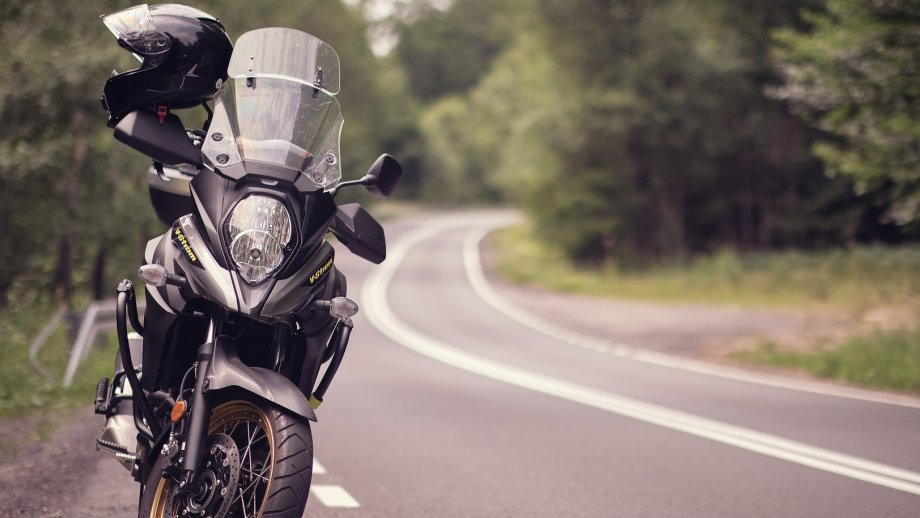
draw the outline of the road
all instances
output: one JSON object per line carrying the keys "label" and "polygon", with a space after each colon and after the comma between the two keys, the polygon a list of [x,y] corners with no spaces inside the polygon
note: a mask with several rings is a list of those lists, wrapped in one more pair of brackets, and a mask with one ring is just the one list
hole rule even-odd
{"label": "road", "polygon": [[[531,315],[510,304],[478,272],[479,237],[509,216],[503,212],[477,212],[398,221],[388,226],[389,258],[380,268],[339,252],[336,265],[348,274],[350,295],[361,305],[349,352],[314,425],[315,454],[320,464],[306,517],[431,517],[796,516],[811,517],[920,516],[920,405],[918,401],[726,370],[645,351],[642,343],[625,344],[582,337],[564,315]],[[110,482],[69,502],[71,513],[54,510],[62,504],[53,498],[29,516],[116,515],[136,498],[126,472],[106,458],[90,461]],[[124,505],[112,493],[124,494]]]}

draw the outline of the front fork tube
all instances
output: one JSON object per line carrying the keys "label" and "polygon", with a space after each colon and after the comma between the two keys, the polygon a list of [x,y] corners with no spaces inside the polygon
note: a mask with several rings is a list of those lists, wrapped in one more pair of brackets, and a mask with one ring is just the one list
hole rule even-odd
{"label": "front fork tube", "polygon": [[214,323],[212,322],[207,341],[199,347],[195,377],[195,387],[191,402],[190,417],[182,466],[183,474],[179,484],[181,490],[192,491],[195,486],[193,483],[197,475],[198,470],[202,463],[207,441],[207,428],[211,410],[210,405],[205,395],[208,388],[207,375],[214,349]]}

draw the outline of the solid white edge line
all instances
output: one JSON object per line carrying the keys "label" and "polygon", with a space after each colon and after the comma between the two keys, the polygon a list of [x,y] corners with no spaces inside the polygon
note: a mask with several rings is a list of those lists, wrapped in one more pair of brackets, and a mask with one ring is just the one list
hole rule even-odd
{"label": "solid white edge line", "polygon": [[362,289],[362,298],[365,302],[365,314],[371,324],[396,342],[412,350],[446,364],[499,381],[664,427],[787,461],[889,488],[920,495],[920,473],[915,472],[804,444],[779,437],[665,408],[527,371],[475,356],[417,332],[397,318],[390,307],[386,297],[388,285],[410,249],[418,243],[443,229],[444,225],[434,224],[414,231],[398,242],[386,263],[369,275]]}
{"label": "solid white edge line", "polygon": [[466,235],[463,245],[463,257],[467,278],[477,295],[494,308],[514,320],[547,336],[584,348],[653,365],[774,387],[818,394],[914,408],[920,408],[920,399],[900,395],[880,393],[801,380],[797,380],[713,364],[702,361],[665,354],[622,343],[612,343],[605,340],[585,336],[573,331],[555,326],[516,306],[491,286],[483,272],[480,248],[482,240],[499,226],[473,228]]}
{"label": "solid white edge line", "polygon": [[345,489],[340,486],[334,485],[314,485],[310,486],[310,491],[325,507],[348,508],[357,508],[361,506]]}

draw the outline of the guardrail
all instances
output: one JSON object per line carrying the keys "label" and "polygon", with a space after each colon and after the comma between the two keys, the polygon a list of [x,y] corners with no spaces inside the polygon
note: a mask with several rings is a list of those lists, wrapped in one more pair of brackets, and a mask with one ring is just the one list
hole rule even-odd
{"label": "guardrail", "polygon": [[[63,387],[69,387],[72,383],[80,364],[85,360],[98,333],[115,328],[116,303],[114,299],[92,302],[80,318],[80,326],[73,344],[65,373],[62,381]],[[29,358],[35,370],[47,380],[52,381],[54,376],[38,361],[38,355],[41,349],[53,333],[60,325],[66,315],[66,311],[60,310],[53,315],[51,319],[31,343],[29,350]],[[141,315],[145,307],[143,300],[138,300],[138,310]]]}

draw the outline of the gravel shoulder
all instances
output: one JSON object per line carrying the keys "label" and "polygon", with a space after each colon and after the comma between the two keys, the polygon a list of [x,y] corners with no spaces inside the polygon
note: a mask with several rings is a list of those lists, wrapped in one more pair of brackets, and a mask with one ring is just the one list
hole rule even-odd
{"label": "gravel shoulder", "polygon": [[568,294],[553,292],[538,287],[512,284],[493,272],[494,254],[487,244],[483,246],[482,257],[487,277],[494,288],[516,306],[548,322],[584,335],[636,348],[712,361],[726,361],[731,352],[756,345],[767,339],[787,347],[808,348],[818,341],[834,342],[863,324],[860,318],[845,312],[811,312],[772,310],[757,310],[700,304],[673,304]]}
{"label": "gravel shoulder", "polygon": [[[63,518],[132,516],[136,511],[133,499],[124,496],[136,494],[137,488],[129,473],[114,460],[95,450],[95,439],[102,427],[102,418],[93,414],[89,404],[81,407],[18,418],[8,418],[0,421],[0,436],[4,441],[0,464],[0,516],[17,516],[41,518]],[[43,434],[36,434],[33,430],[45,430]]]}

